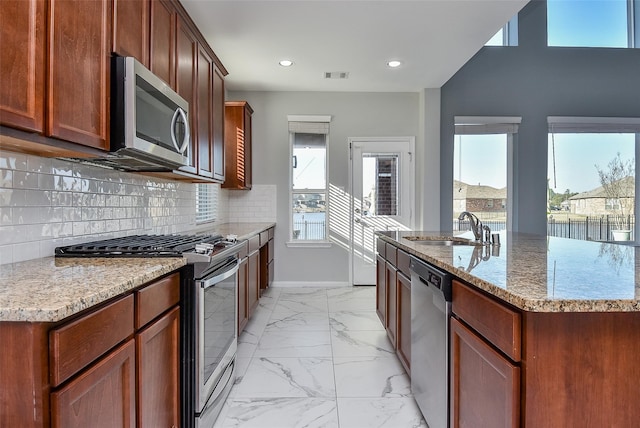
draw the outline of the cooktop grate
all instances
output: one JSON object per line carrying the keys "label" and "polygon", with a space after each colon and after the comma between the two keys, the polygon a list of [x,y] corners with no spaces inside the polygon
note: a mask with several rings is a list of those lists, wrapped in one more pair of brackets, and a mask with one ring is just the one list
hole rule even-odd
{"label": "cooktop grate", "polygon": [[205,243],[213,244],[223,239],[221,235],[135,235],[125,237],[102,240],[55,248],[55,257],[180,257],[185,252],[194,250],[196,244]]}

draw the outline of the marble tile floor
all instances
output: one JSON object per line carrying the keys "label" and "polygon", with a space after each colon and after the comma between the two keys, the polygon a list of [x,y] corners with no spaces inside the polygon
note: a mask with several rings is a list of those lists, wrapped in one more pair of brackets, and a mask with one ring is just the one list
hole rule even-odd
{"label": "marble tile floor", "polygon": [[427,426],[410,392],[410,381],[397,357],[375,312],[375,287],[313,288],[283,288],[269,288],[260,300],[260,304],[245,330],[239,337],[237,380],[213,428],[414,428]]}

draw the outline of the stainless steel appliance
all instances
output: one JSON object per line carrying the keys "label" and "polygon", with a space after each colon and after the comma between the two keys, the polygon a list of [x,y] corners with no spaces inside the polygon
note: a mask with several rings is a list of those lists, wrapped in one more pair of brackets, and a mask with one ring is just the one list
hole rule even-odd
{"label": "stainless steel appliance", "polygon": [[235,380],[235,361],[237,346],[237,273],[239,266],[238,255],[242,242],[228,241],[217,235],[137,235],[56,248],[55,253],[57,257],[185,257],[188,263],[182,271],[181,310],[181,378],[182,428],[212,427]]}
{"label": "stainless steel appliance", "polygon": [[411,389],[417,403],[427,423],[430,428],[449,428],[449,423],[449,328],[452,294],[451,275],[436,268],[412,256],[410,264],[411,274]]}
{"label": "stainless steel appliance", "polygon": [[127,171],[170,171],[188,164],[190,155],[189,103],[134,58],[114,56],[112,60],[111,77],[110,150],[105,156],[83,159],[69,159],[86,163],[91,163]]}

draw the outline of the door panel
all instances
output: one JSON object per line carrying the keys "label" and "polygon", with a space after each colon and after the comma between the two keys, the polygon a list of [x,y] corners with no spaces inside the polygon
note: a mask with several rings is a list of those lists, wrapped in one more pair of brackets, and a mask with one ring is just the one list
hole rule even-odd
{"label": "door panel", "polygon": [[384,230],[409,230],[413,228],[414,182],[414,164],[413,160],[414,144],[413,138],[398,138],[396,139],[351,139],[351,192],[352,196],[351,223],[351,241],[352,279],[353,285],[375,285],[375,231]]}

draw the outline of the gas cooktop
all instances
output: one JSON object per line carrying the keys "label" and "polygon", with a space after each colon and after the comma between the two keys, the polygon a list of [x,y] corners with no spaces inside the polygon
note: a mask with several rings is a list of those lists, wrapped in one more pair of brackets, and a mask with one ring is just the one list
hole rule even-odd
{"label": "gas cooktop", "polygon": [[186,257],[191,261],[208,261],[212,257],[237,244],[234,240],[226,240],[220,235],[135,235],[125,237],[94,241],[55,248],[55,257]]}

